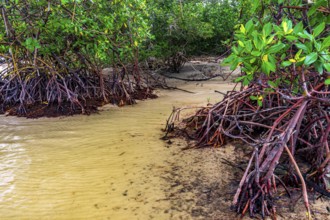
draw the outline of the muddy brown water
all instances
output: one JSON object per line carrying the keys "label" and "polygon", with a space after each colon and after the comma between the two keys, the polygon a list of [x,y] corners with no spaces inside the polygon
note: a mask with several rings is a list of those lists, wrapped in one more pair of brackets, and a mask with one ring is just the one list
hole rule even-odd
{"label": "muddy brown water", "polygon": [[204,105],[208,102],[213,103],[221,99],[221,94],[213,93],[215,89],[224,92],[232,88],[234,84],[213,82],[211,81],[203,84],[184,84],[179,87],[196,93],[192,94],[180,91],[158,91],[160,98],[140,102],[136,105],[121,108],[111,107],[107,108],[99,114],[88,116],[78,116],[59,118],[43,118],[34,120],[21,118],[0,116],[0,219],[152,219],[170,219],[169,213],[163,211],[169,208],[170,202],[163,190],[168,184],[161,175],[170,169],[166,159],[174,156],[177,149],[173,148],[166,148],[166,143],[160,140],[165,122],[174,106]]}

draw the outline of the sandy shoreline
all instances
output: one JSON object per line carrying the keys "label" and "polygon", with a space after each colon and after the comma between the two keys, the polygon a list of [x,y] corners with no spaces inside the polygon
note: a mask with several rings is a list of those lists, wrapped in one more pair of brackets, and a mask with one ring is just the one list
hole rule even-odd
{"label": "sandy shoreline", "polygon": [[[171,210],[164,210],[171,213],[171,219],[241,219],[242,217],[237,215],[234,210],[231,210],[231,202],[243,173],[242,169],[245,169],[251,150],[247,147],[236,141],[219,148],[202,148],[183,150],[186,146],[195,143],[188,143],[184,140],[175,138],[167,142],[167,148],[176,148],[172,158],[167,161],[171,169],[165,173],[162,177],[168,183],[168,187],[165,191],[167,197],[171,204]],[[277,219],[306,219],[306,211],[299,191],[291,191],[293,204],[280,187],[279,191],[277,209]],[[330,200],[327,198],[318,198],[320,195],[309,192],[310,198],[310,204],[313,215],[313,219],[330,219]],[[193,78],[204,77],[196,72],[196,70],[189,71],[184,71],[176,76],[183,78]],[[178,87],[185,85],[184,88],[189,84],[203,84],[203,82],[187,82],[173,79],[169,79],[168,82]],[[216,83],[220,86],[231,82],[233,78],[226,82],[219,77],[214,79],[210,83]],[[247,214],[243,219],[251,219]],[[261,216],[256,216],[255,219],[262,219]],[[223,74],[225,75],[229,73],[228,69]],[[215,64],[211,63],[212,69]],[[189,70],[191,63],[188,63]],[[171,76],[173,74],[167,73]]]}

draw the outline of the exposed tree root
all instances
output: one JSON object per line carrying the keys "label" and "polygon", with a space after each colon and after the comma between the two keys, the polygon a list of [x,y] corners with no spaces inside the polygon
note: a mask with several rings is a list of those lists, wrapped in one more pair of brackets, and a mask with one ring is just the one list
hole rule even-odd
{"label": "exposed tree root", "polygon": [[123,67],[111,75],[107,76],[102,75],[97,69],[86,66],[86,69],[82,69],[73,70],[68,67],[61,69],[57,69],[50,62],[40,61],[37,67],[28,64],[28,62],[10,63],[8,69],[4,70],[0,77],[0,113],[6,113],[12,115],[31,117],[67,115],[74,114],[87,114],[96,111],[97,107],[104,104],[109,103],[120,105],[131,104],[135,103],[135,99],[142,99],[156,97],[152,93],[152,89],[149,85],[150,82],[140,78],[137,82],[135,74],[139,74],[132,68]]}
{"label": "exposed tree root", "polygon": [[[169,119],[167,125],[167,131],[184,130],[197,140],[199,146],[220,146],[225,144],[228,139],[239,139],[255,148],[233,199],[233,204],[237,211],[243,215],[248,211],[252,217],[258,212],[263,216],[276,214],[275,197],[278,185],[283,185],[287,191],[290,184],[300,185],[308,215],[311,217],[308,200],[307,186],[311,187],[311,183],[326,191],[330,191],[329,184],[330,156],[329,152],[330,134],[330,91],[329,86],[324,85],[324,78],[317,74],[309,74],[307,81],[301,80],[302,90],[292,94],[290,89],[292,85],[284,83],[277,88],[273,88],[259,78],[248,87],[235,91],[227,92],[222,101],[214,105],[202,108],[193,116],[183,121],[184,126],[179,127],[174,125],[182,109],[175,109]],[[297,158],[303,158],[308,164],[308,169],[302,169],[297,162]],[[286,170],[285,174],[276,174],[279,167]]]}

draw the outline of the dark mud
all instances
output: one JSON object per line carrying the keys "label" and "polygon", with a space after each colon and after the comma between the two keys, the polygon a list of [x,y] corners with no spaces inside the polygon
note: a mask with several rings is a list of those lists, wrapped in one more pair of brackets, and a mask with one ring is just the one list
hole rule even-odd
{"label": "dark mud", "polygon": [[[167,183],[166,196],[170,202],[171,208],[163,211],[171,214],[171,219],[204,219],[217,220],[240,219],[262,219],[261,215],[257,215],[252,218],[249,215],[243,216],[238,215],[232,207],[232,200],[235,194],[244,170],[250,157],[251,149],[245,145],[235,141],[223,147],[217,148],[196,148],[179,151],[173,154],[173,158],[167,162],[171,169],[161,176]],[[306,219],[306,212],[300,190],[290,187],[291,199],[286,193],[284,187],[278,186],[278,192],[275,196],[277,207],[277,219],[296,219],[294,220]],[[313,219],[330,219],[330,199],[321,196],[317,193],[309,192]],[[166,146],[169,147],[186,149],[186,141],[175,139]],[[191,147],[194,143],[188,143]],[[268,217],[265,219],[272,219]]]}
{"label": "dark mud", "polygon": [[[234,146],[230,145],[220,149],[210,148],[190,149],[179,152],[173,156],[173,161],[167,161],[171,169],[162,178],[169,184],[166,190],[166,194],[171,204],[171,209],[164,211],[172,213],[171,218],[176,219],[234,219],[238,218],[231,208],[231,201],[240,180],[236,177],[242,175],[242,171],[238,168],[223,163],[225,158],[229,158],[234,161],[238,160],[240,154],[234,154]],[[171,146],[177,147],[179,140],[175,140]],[[185,146],[179,142],[179,145]]]}
{"label": "dark mud", "polygon": [[[0,107],[0,114],[4,114],[10,116],[14,116],[30,118],[51,117],[70,116],[79,114],[83,114],[87,115],[99,112],[98,107],[108,104],[102,99],[88,99],[80,101],[83,108],[78,105],[73,106],[70,102],[64,102],[59,105],[58,103],[40,103],[26,106],[22,109],[19,104],[13,106],[7,107]],[[121,106],[135,104],[135,100],[153,99],[158,97],[154,94],[152,89],[148,88],[144,88],[139,90],[138,90],[133,94],[131,94],[130,100],[123,100],[119,98],[114,97],[110,102],[111,104]]]}

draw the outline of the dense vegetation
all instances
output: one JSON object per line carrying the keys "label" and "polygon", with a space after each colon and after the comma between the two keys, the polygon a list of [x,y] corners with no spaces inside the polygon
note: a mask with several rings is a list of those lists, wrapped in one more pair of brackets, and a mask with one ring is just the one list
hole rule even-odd
{"label": "dense vegetation", "polygon": [[[9,69],[1,74],[0,89],[0,106],[3,112],[14,106],[12,114],[26,115],[34,105],[43,105],[43,109],[55,104],[59,111],[73,113],[79,111],[86,114],[86,109],[91,107],[90,100],[101,102],[130,103],[134,101],[131,95],[143,89],[138,74],[137,59],[138,47],[149,35],[147,22],[145,1],[99,1],[50,1],[43,0],[39,1],[5,1],[1,5],[2,20],[0,24],[1,29],[0,42],[0,55],[6,59]],[[107,64],[113,64],[114,69],[112,75],[106,77],[101,74],[102,67]],[[135,64],[129,71],[122,63],[131,63]],[[129,81],[127,71],[133,75],[133,79]]]}
{"label": "dense vegetation", "polygon": [[[168,60],[179,53],[183,56],[197,54],[201,51],[208,53],[223,51],[225,47],[223,43],[231,34],[239,17],[238,2],[225,0],[217,1],[182,1],[170,0],[158,1],[132,0],[96,1],[74,0],[56,0],[24,1],[8,0],[2,2],[0,6],[2,18],[0,22],[0,56],[5,59],[8,68],[0,74],[0,113],[10,110],[11,114],[25,115],[36,106],[46,109],[52,105],[57,107],[59,112],[80,112],[85,113],[91,110],[91,99],[99,104],[111,102],[119,104],[134,103],[134,97],[147,97],[150,91],[140,74],[138,61],[153,56]],[[104,75],[100,73],[104,67],[112,67],[111,74]],[[169,63],[178,72],[180,66]]]}
{"label": "dense vegetation", "polygon": [[[330,196],[330,107],[330,81],[329,77],[330,73],[330,8],[329,1],[319,0],[310,5],[305,1],[269,0],[265,1],[253,1],[252,13],[256,16],[247,22],[238,26],[236,32],[231,54],[223,63],[231,65],[232,70],[240,66],[242,74],[236,81],[241,83],[240,91],[229,91],[221,102],[198,111],[186,124],[186,128],[191,132],[190,136],[195,137],[199,145],[223,145],[228,138],[241,140],[254,148],[252,154],[233,200],[233,204],[238,212],[243,214],[249,212],[252,217],[258,212],[263,216],[276,214],[276,198],[278,186],[283,186],[290,198],[290,186],[301,188],[307,212],[307,217],[311,218],[307,191],[307,187],[311,187],[323,195]],[[299,165],[299,161],[307,162],[307,169]],[[173,127],[170,120],[169,128]],[[179,110],[173,114],[179,114]]]}
{"label": "dense vegetation", "polygon": [[167,0],[163,1],[153,1],[150,14],[152,25],[151,31],[154,36],[154,40],[151,42],[154,48],[153,52],[156,56],[167,57],[180,51],[188,54],[203,54],[224,52],[226,48],[222,41],[228,40],[232,36],[233,28],[237,23],[239,19],[239,5],[238,1],[219,0],[202,1],[198,0],[180,1]]}

